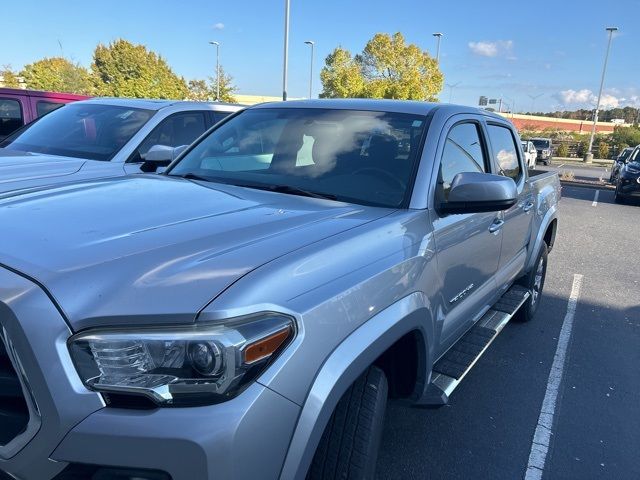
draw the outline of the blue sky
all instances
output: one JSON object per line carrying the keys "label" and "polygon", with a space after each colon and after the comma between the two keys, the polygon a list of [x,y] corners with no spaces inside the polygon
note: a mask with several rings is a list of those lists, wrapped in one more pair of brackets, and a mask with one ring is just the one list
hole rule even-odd
{"label": "blue sky", "polygon": [[[617,0],[602,2],[564,0],[528,2],[463,0],[434,2],[423,0],[291,0],[289,78],[289,97],[302,97],[308,94],[309,48],[303,41],[316,41],[314,96],[320,92],[319,71],[327,54],[339,44],[355,53],[377,32],[402,32],[407,40],[435,54],[435,40],[431,34],[437,31],[444,33],[441,46],[441,66],[448,84],[461,83],[453,89],[453,103],[476,105],[480,95],[505,98],[506,103],[515,102],[516,110],[531,109],[533,95],[543,94],[535,101],[536,110],[590,108],[597,93],[607,40],[606,26],[613,25],[621,28],[613,42],[605,87],[604,106],[640,105],[640,65],[638,61],[640,0]],[[16,69],[45,56],[63,55],[86,66],[90,65],[95,44],[121,38],[143,44],[162,55],[177,73],[188,79],[204,77],[212,73],[215,65],[215,49],[206,42],[213,40],[221,42],[221,62],[242,94],[281,95],[283,52],[283,0],[181,0],[134,0],[84,1],[22,0],[3,6],[3,17],[12,21],[3,22],[4,40],[0,56],[0,65],[10,64]],[[450,90],[446,86],[439,98],[448,102]]]}

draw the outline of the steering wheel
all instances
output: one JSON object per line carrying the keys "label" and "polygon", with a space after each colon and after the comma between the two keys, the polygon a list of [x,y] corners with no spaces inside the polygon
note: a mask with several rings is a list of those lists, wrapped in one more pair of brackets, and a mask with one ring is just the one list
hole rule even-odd
{"label": "steering wheel", "polygon": [[357,174],[366,172],[371,173],[378,178],[391,185],[400,187],[400,189],[404,191],[406,188],[406,184],[389,172],[380,168],[374,167],[363,167],[353,172],[352,175],[357,175]]}

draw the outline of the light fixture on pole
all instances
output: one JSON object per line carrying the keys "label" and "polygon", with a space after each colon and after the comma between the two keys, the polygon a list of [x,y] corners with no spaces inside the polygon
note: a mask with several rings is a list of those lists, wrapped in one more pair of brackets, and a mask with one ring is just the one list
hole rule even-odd
{"label": "light fixture on pole", "polygon": [[591,151],[593,144],[600,105],[606,71],[613,33],[619,29],[616,27],[607,27],[606,30],[609,34],[608,42],[605,57],[602,73],[600,86],[595,110],[594,115],[592,128],[588,148],[583,161],[590,164],[593,160],[593,155]]}
{"label": "light fixture on pole", "polygon": [[460,85],[461,81],[460,81],[453,84],[448,84],[447,82],[446,86],[449,87],[450,91],[449,98],[449,103],[453,102],[452,101],[452,97],[453,89],[459,85]]}
{"label": "light fixture on pole", "polygon": [[315,42],[310,40],[303,42],[306,44],[310,46],[311,48],[310,72],[309,85],[309,96],[310,100],[312,98],[313,80],[313,72],[314,52]]}
{"label": "light fixture on pole", "polygon": [[285,4],[284,39],[284,51],[283,74],[283,96],[282,94],[283,101],[287,101],[287,86],[288,64],[289,32],[289,22],[290,4],[290,0],[285,0]]}
{"label": "light fixture on pole", "polygon": [[541,97],[545,93],[538,93],[540,94],[534,95],[528,94],[529,98],[531,98],[532,102],[531,103],[531,113],[534,113],[535,101],[537,99]]}
{"label": "light fixture on pole", "polygon": [[436,60],[439,64],[440,50],[440,44],[443,33],[439,32],[435,32],[437,33],[433,33],[432,35],[437,38],[437,45],[436,56]]}
{"label": "light fixture on pole", "polygon": [[219,59],[219,55],[220,43],[216,41],[210,41],[209,44],[214,45],[216,48],[216,96],[215,100],[218,101],[220,100],[220,76]]}

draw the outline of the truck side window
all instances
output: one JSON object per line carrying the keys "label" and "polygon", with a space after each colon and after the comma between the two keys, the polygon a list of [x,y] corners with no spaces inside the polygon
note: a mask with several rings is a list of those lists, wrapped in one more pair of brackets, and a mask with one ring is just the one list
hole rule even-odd
{"label": "truck side window", "polygon": [[24,124],[21,107],[19,102],[12,99],[0,98],[0,140],[5,138]]}
{"label": "truck side window", "polygon": [[446,201],[454,178],[458,173],[465,172],[486,172],[486,163],[480,135],[477,124],[473,123],[462,123],[455,126],[449,131],[444,148],[440,165],[439,178],[439,190],[438,194],[442,201]]}
{"label": "truck side window", "polygon": [[522,170],[519,161],[517,150],[516,142],[510,129],[506,127],[490,124],[488,127],[489,136],[491,140],[493,155],[498,166],[500,175],[511,177],[517,183],[520,179],[522,175]]}
{"label": "truck side window", "polygon": [[162,145],[172,147],[176,147],[190,144],[206,130],[205,116],[204,112],[198,111],[180,113],[169,116],[156,126],[154,129],[134,152],[128,162],[141,162],[150,148],[156,145]]}
{"label": "truck side window", "polygon": [[40,117],[58,108],[62,107],[65,104],[60,102],[42,101],[38,101],[36,104],[37,116]]}

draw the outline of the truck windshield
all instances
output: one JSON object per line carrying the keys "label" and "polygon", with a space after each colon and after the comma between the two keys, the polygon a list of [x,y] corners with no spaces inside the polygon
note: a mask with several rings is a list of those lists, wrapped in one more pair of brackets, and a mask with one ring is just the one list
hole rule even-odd
{"label": "truck windshield", "polygon": [[549,140],[537,139],[533,139],[532,141],[536,148],[542,149],[549,148],[550,144]]}
{"label": "truck windshield", "polygon": [[215,129],[182,158],[170,171],[170,175],[189,176],[218,182],[299,195],[320,196],[353,203],[389,207],[400,207],[409,195],[426,122],[423,116],[397,113],[315,108],[261,108],[246,110]]}
{"label": "truck windshield", "polygon": [[0,146],[8,150],[12,150],[107,161],[111,159],[153,115],[155,111],[136,108],[86,103],[73,103],[64,106],[44,116],[22,130],[4,140]]}

